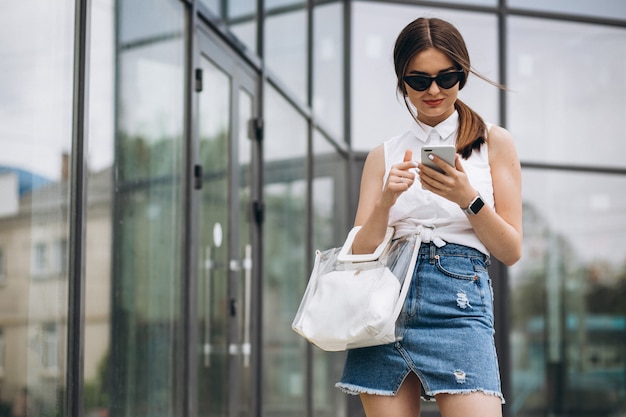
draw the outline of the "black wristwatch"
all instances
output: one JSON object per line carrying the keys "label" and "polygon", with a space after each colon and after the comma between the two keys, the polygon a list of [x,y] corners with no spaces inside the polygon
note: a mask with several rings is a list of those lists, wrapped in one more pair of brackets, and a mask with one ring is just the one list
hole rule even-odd
{"label": "black wristwatch", "polygon": [[463,209],[464,212],[469,215],[474,215],[478,213],[482,208],[484,206],[484,202],[481,197],[479,193],[471,202],[467,208]]}

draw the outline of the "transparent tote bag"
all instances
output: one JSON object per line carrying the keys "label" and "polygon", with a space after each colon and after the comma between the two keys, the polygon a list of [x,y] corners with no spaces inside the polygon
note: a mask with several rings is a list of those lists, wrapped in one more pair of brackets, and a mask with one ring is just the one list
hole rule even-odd
{"label": "transparent tote bag", "polygon": [[336,351],[391,343],[399,340],[402,333],[401,325],[398,320],[412,277],[420,242],[415,235],[392,240],[394,229],[389,226],[384,240],[372,254],[355,255],[351,254],[352,242],[360,227],[354,227],[342,247],[329,249],[321,252],[317,251],[313,269],[299,308],[292,324],[292,329],[321,349],[328,351]]}

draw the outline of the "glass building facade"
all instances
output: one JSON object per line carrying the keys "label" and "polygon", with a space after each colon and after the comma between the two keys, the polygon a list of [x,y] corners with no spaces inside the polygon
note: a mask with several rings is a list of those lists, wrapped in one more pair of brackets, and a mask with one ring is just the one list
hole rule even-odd
{"label": "glass building facade", "polygon": [[[495,261],[491,267],[496,295],[496,329],[507,416],[527,417],[544,416],[616,417],[626,415],[626,137],[622,119],[626,111],[626,3],[622,0],[441,0],[437,1],[277,0],[37,0],[6,3],[0,16],[0,276],[0,416],[219,417],[263,416],[354,417],[363,415],[358,398],[344,395],[333,387],[341,372],[344,354],[322,352],[303,341],[289,328],[306,284],[314,250],[340,244],[351,225],[357,201],[360,172],[369,149],[409,127],[410,117],[396,93],[391,51],[398,31],[417,16],[434,16],[450,20],[464,34],[476,71],[508,87],[504,92],[472,76],[460,97],[490,121],[511,130],[523,165],[524,255],[511,269]],[[434,405],[423,405],[423,416],[437,416]]]}

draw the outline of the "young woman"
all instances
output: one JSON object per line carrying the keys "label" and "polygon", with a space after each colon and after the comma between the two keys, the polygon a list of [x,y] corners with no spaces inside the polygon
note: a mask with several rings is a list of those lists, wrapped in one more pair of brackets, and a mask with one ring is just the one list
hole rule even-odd
{"label": "young woman", "polygon": [[[446,21],[434,18],[419,18],[404,28],[397,39],[394,50],[394,61],[398,88],[415,122],[409,131],[387,141],[370,152],[365,163],[355,224],[362,226],[353,245],[353,253],[369,253],[382,241],[387,225],[394,226],[396,238],[418,232],[422,241],[410,290],[401,315],[404,331],[402,340],[392,344],[348,351],[343,377],[337,386],[348,393],[360,394],[367,417],[414,417],[420,415],[420,396],[436,401],[443,417],[486,417],[501,416],[502,395],[493,335],[493,292],[487,270],[491,254],[509,266],[521,257],[522,237],[521,181],[520,165],[512,138],[505,129],[484,122],[481,117],[457,98],[472,70],[465,42],[456,28]],[[443,173],[416,161],[424,145],[453,144],[457,150],[453,167],[434,155],[431,159]]]}

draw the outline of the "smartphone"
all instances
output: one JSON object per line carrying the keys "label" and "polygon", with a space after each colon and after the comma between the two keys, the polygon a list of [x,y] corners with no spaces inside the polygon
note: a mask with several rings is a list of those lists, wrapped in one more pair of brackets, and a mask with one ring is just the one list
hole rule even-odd
{"label": "smartphone", "polygon": [[443,170],[438,167],[435,163],[428,158],[428,155],[433,154],[440,158],[450,165],[454,167],[455,165],[455,158],[456,150],[455,146],[451,145],[429,145],[421,148],[421,160],[423,164],[436,170],[443,173]]}

